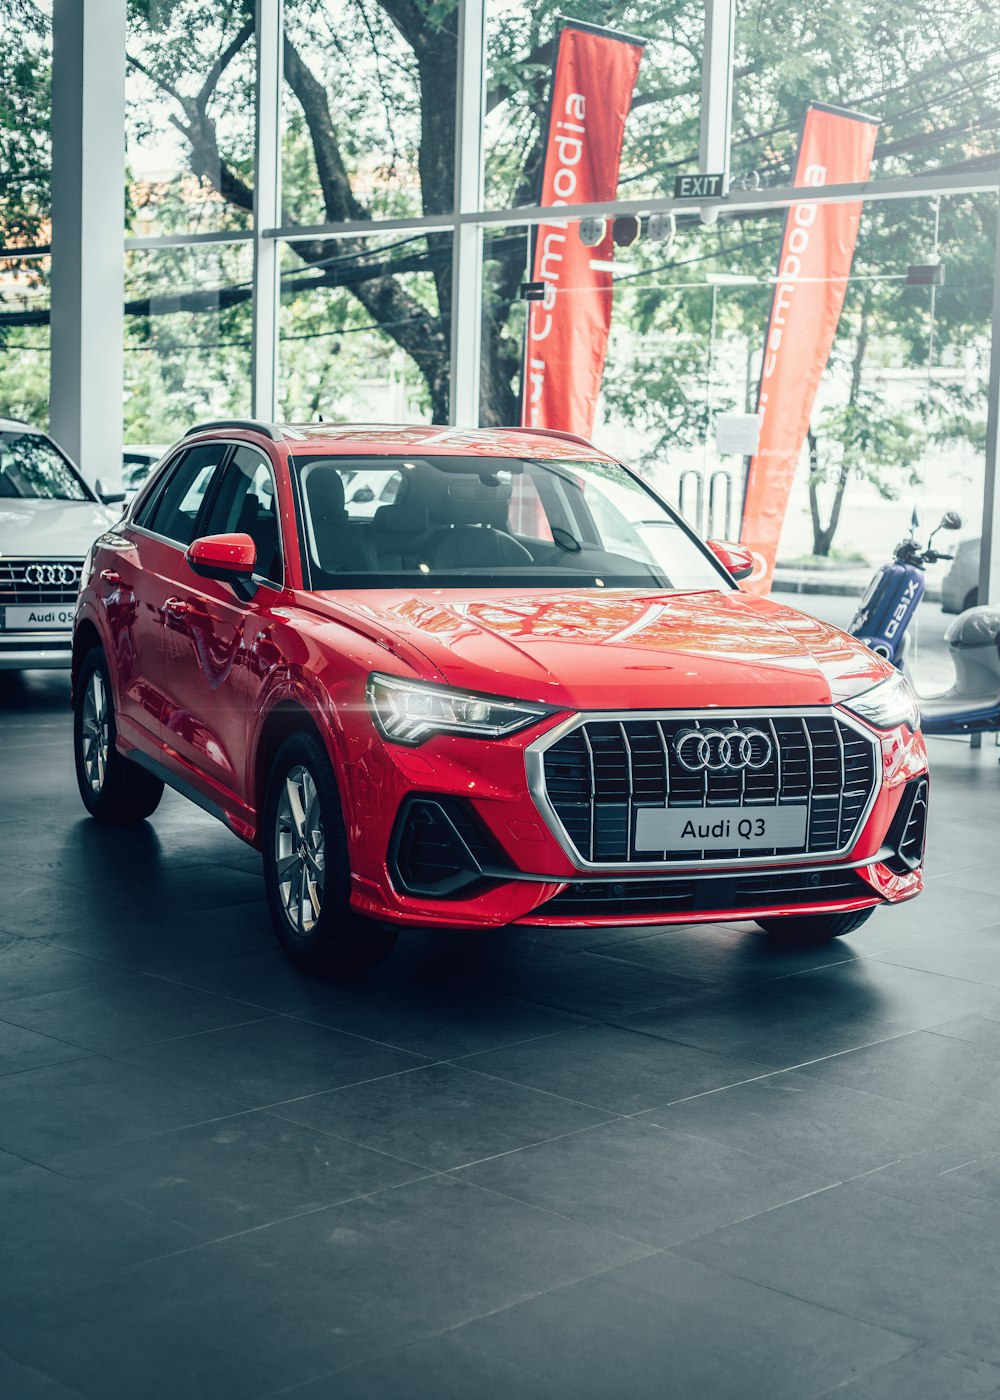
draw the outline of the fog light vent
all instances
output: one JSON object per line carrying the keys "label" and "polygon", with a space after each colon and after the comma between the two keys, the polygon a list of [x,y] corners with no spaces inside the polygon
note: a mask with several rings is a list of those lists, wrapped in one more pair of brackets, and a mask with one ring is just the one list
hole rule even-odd
{"label": "fog light vent", "polygon": [[903,797],[887,838],[887,843],[894,848],[895,854],[885,862],[889,869],[898,874],[907,874],[922,865],[925,844],[928,803],[928,783],[926,778],[918,778],[910,781],[904,791]]}
{"label": "fog light vent", "polygon": [[458,798],[413,797],[404,802],[397,817],[390,848],[390,870],[395,885],[404,893],[442,898],[468,895],[484,878],[484,871],[506,864],[482,829],[468,806]]}

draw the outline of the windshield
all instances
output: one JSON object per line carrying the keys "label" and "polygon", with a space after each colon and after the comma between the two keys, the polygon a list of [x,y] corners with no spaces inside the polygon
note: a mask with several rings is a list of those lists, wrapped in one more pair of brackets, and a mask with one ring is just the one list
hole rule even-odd
{"label": "windshield", "polygon": [[701,589],[726,589],[728,580],[686,529],[640,482],[615,463],[588,461],[538,461],[527,458],[439,457],[337,457],[294,458],[301,488],[305,538],[313,589],[416,586]]}
{"label": "windshield", "polygon": [[84,501],[93,499],[78,475],[50,440],[40,434],[14,431],[0,432],[0,498],[33,498]]}

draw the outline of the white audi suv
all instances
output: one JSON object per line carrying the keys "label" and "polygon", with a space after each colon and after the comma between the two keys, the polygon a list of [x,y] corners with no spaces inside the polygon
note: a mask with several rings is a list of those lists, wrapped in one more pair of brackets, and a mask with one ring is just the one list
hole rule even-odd
{"label": "white audi suv", "polygon": [[118,518],[108,504],[125,499],[123,492],[101,496],[87,484],[67,456],[46,433],[16,420],[0,419],[0,669],[16,670],[70,666],[72,622],[83,562],[91,543]]}

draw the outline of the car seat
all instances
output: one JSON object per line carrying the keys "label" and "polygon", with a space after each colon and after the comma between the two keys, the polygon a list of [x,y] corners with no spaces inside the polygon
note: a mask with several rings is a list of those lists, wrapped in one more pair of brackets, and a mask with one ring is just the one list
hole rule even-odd
{"label": "car seat", "polygon": [[255,572],[262,577],[278,581],[282,576],[278,529],[273,505],[264,506],[256,494],[249,491],[242,501],[235,532],[248,535],[254,542],[256,550]]}
{"label": "car seat", "polygon": [[365,527],[352,522],[347,514],[343,478],[336,468],[318,467],[308,473],[304,484],[317,559],[322,570],[327,573],[377,571],[378,565],[375,550]]}
{"label": "car seat", "polygon": [[479,568],[494,565],[522,566],[533,563],[532,554],[505,531],[513,486],[507,481],[489,485],[480,478],[460,477],[448,483],[446,504],[442,506],[448,522],[433,541],[431,563],[434,569]]}

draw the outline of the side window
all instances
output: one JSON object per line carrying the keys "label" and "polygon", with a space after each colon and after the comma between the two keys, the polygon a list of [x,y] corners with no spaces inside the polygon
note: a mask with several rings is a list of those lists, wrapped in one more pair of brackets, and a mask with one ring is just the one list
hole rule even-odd
{"label": "side window", "polygon": [[247,446],[238,446],[227,466],[204,526],[204,534],[225,534],[240,533],[249,535],[255,543],[257,559],[255,574],[281,588],[283,580],[283,566],[274,475],[269,463],[254,449]]}
{"label": "side window", "polygon": [[199,516],[211,482],[229,449],[226,443],[214,443],[195,447],[183,456],[164,487],[149,510],[139,522],[148,529],[186,547],[197,537]]}

